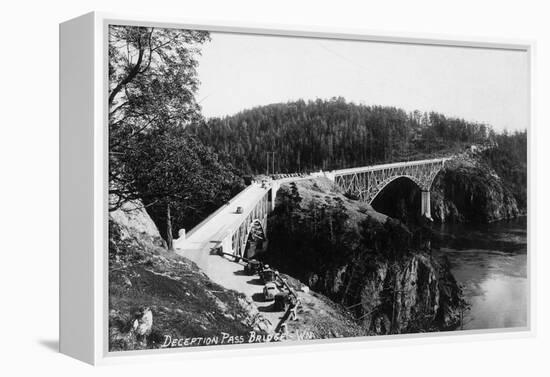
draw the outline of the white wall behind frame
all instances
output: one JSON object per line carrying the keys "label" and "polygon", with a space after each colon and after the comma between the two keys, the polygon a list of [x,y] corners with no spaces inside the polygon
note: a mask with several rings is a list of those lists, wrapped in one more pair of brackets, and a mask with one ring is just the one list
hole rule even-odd
{"label": "white wall behind frame", "polygon": [[1,346],[2,362],[0,368],[35,375],[51,371],[59,374],[156,376],[165,375],[280,375],[276,368],[265,366],[281,360],[269,356],[189,361],[182,363],[135,365],[94,369],[50,351],[57,339],[57,262],[58,171],[57,112],[57,33],[58,23],[94,9],[150,15],[167,15],[215,20],[224,19],[257,22],[321,25],[329,27],[348,27],[379,31],[408,31],[457,35],[538,39],[536,62],[537,74],[535,119],[538,126],[536,133],[537,156],[532,185],[540,187],[536,200],[538,226],[534,230],[537,258],[538,334],[536,338],[500,341],[460,342],[414,346],[395,346],[336,352],[295,353],[284,355],[285,365],[307,375],[356,375],[364,371],[368,375],[424,375],[444,374],[448,376],[481,375],[491,374],[500,376],[543,375],[550,369],[546,362],[549,343],[547,288],[550,282],[544,270],[549,268],[544,237],[544,216],[549,200],[543,195],[549,184],[543,161],[550,161],[547,147],[549,118],[545,106],[550,100],[548,91],[550,59],[550,33],[544,1],[465,1],[457,2],[427,1],[302,1],[280,0],[271,4],[255,1],[205,1],[83,0],[77,1],[25,1],[5,3],[2,10],[3,51],[0,63],[2,77],[2,135],[0,141],[3,175],[1,194],[3,199],[2,234],[2,321],[4,328]]}

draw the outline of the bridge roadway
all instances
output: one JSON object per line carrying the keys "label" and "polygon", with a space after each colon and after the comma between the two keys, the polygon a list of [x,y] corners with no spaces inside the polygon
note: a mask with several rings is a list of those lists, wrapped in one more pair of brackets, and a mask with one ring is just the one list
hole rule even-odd
{"label": "bridge roadway", "polygon": [[[262,188],[260,184],[253,183],[234,197],[226,204],[221,207],[196,226],[186,236],[185,240],[176,240],[176,247],[183,247],[186,249],[203,249],[207,246],[211,247],[217,242],[221,242],[228,232],[238,228],[245,215],[250,212],[261,198],[266,195],[267,188]],[[237,207],[243,207],[243,214],[236,214]]]}

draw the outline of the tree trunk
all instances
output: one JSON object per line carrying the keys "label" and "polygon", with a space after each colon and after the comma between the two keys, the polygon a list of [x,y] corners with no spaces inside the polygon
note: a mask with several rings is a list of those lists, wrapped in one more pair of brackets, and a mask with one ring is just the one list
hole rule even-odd
{"label": "tree trunk", "polygon": [[167,210],[166,214],[167,220],[167,226],[166,230],[167,236],[167,245],[169,250],[173,250],[173,237],[172,230],[171,213],[170,204],[168,201],[167,206]]}

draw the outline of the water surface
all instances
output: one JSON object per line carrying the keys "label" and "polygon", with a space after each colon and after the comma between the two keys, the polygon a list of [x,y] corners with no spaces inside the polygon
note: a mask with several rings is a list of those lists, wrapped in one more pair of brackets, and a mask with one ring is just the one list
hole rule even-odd
{"label": "water surface", "polygon": [[527,228],[526,217],[513,220],[480,225],[444,225],[439,229],[443,236],[440,242],[440,252],[448,256],[452,264],[452,271],[456,279],[463,287],[466,299],[471,305],[471,309],[465,313],[463,329],[480,329],[522,327],[527,326],[528,286],[527,273]]}

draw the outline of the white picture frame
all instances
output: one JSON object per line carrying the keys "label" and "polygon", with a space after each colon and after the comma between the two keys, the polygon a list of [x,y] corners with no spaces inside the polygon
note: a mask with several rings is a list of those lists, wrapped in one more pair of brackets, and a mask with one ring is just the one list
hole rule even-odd
{"label": "white picture frame", "polygon": [[[529,280],[528,325],[523,329],[473,330],[456,333],[434,333],[307,341],[277,344],[249,344],[194,348],[117,352],[108,352],[108,280],[107,273],[108,225],[107,216],[108,116],[106,95],[108,91],[107,62],[107,29],[110,24],[194,29],[223,32],[356,40],[421,45],[456,46],[489,49],[505,49],[525,51],[529,56],[530,74],[529,93],[530,120],[528,130],[529,160],[533,154],[533,85],[533,56],[536,47],[533,41],[484,38],[467,38],[407,33],[394,33],[359,30],[318,28],[308,26],[262,25],[153,17],[149,18],[93,12],[60,24],[60,352],[91,364],[127,363],[149,359],[158,360],[219,356],[226,357],[242,353],[243,348],[252,355],[270,352],[285,353],[325,349],[346,349],[350,347],[375,347],[396,342],[413,343],[460,341],[535,336],[535,322],[533,306],[535,273],[534,262],[536,255],[532,238],[534,212],[532,190],[528,196],[528,240],[527,267]],[[529,188],[532,174],[532,160],[528,170]]]}

